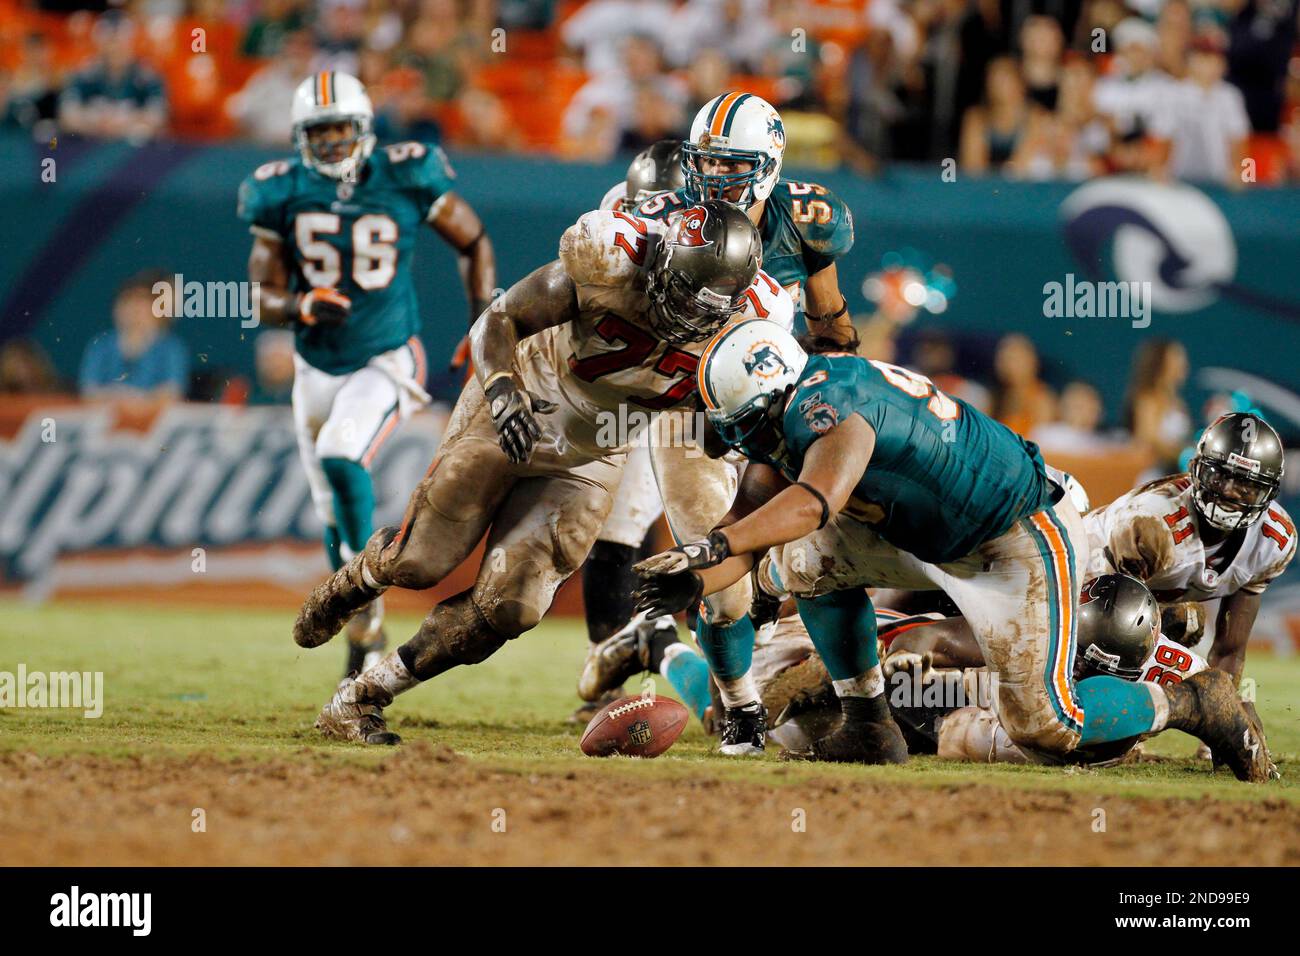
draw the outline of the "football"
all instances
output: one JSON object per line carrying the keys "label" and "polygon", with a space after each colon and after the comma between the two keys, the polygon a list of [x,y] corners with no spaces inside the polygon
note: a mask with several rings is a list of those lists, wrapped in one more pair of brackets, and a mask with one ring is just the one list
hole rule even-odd
{"label": "football", "polygon": [[617,754],[650,758],[660,755],[674,743],[688,723],[689,711],[675,699],[657,696],[630,696],[612,702],[595,715],[584,732],[580,742],[581,751],[588,756],[601,757]]}

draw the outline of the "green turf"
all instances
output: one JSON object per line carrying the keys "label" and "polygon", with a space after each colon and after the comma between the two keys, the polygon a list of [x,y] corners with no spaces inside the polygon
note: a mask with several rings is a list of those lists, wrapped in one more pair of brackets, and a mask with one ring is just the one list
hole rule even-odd
{"label": "green turf", "polygon": [[[284,611],[133,609],[115,605],[63,604],[38,608],[9,599],[0,602],[0,671],[15,671],[20,662],[30,671],[102,670],[105,688],[104,715],[86,720],[79,712],[13,708],[0,711],[0,750],[31,750],[44,754],[89,753],[113,756],[162,756],[205,752],[223,756],[309,758],[370,763],[390,758],[392,751],[322,741],[310,726],[337,678],[344,658],[341,641],[310,652],[297,648],[289,637],[290,614]],[[810,778],[890,781],[935,785],[987,782],[1011,786],[1065,788],[1139,796],[1300,799],[1300,772],[1294,768],[1300,748],[1300,660],[1255,656],[1246,665],[1283,779],[1265,787],[1247,787],[1190,759],[1195,741],[1173,732],[1147,745],[1157,754],[1185,758],[1175,762],[1091,771],[1061,768],[959,765],[921,757],[902,767],[875,768],[790,764],[769,759],[738,761],[719,757],[695,721],[669,754],[655,761],[589,760],[576,748],[580,729],[563,721],[577,702],[573,687],[586,642],[579,622],[548,622],[477,667],[457,669],[403,697],[389,711],[390,725],[408,740],[443,744],[490,767],[521,773],[566,772],[578,766],[619,774],[746,779],[773,784],[796,783]],[[400,637],[413,632],[415,620],[398,618],[389,620],[389,633]],[[664,680],[658,679],[659,692],[672,693]]]}

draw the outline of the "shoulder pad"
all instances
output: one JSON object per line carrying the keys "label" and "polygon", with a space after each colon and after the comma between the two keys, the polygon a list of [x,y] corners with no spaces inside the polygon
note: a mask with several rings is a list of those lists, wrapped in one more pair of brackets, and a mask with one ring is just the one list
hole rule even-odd
{"label": "shoulder pad", "polygon": [[833,261],[849,251],[854,242],[854,229],[851,211],[832,191],[818,184],[780,180],[769,200],[786,204],[803,243],[809,250],[828,262]]}
{"label": "shoulder pad", "polygon": [[559,257],[571,279],[579,285],[618,286],[627,284],[648,265],[652,245],[657,243],[662,231],[662,225],[616,211],[596,210],[585,214],[572,226],[567,229],[560,240]]}
{"label": "shoulder pad", "polygon": [[268,162],[260,166],[240,184],[238,195],[237,213],[240,219],[253,227],[282,234],[285,228],[283,216],[284,206],[292,194],[296,184],[296,169],[299,163],[294,159],[283,159]]}
{"label": "shoulder pad", "polygon": [[402,188],[429,191],[434,198],[452,190],[455,174],[446,155],[439,146],[415,141],[407,141],[381,147],[372,156],[372,160],[387,167],[389,176]]}
{"label": "shoulder pad", "polygon": [[655,194],[644,199],[634,212],[637,217],[656,220],[663,220],[691,205],[691,201],[686,197],[685,188],[672,191],[666,191]]}

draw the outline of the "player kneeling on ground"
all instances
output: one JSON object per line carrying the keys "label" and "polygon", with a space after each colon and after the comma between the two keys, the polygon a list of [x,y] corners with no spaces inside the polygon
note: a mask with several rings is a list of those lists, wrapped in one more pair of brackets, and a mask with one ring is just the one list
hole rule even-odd
{"label": "player kneeling on ground", "polygon": [[1261,735],[1239,703],[1230,676],[1209,670],[1166,689],[1100,674],[1074,685],[1073,668],[1079,585],[1076,558],[1086,546],[1081,519],[1062,486],[1050,477],[1037,447],[909,370],[840,353],[809,356],[790,335],[772,324],[752,319],[722,330],[707,346],[699,370],[700,392],[718,435],[751,460],[744,481],[768,486],[754,511],[714,533],[645,561],[639,609],[653,614],[680,610],[745,575],[769,548],[778,548],[773,571],[798,601],[799,612],[841,698],[842,721],[803,755],[815,759],[876,763],[906,760],[906,743],[888,711],[870,600],[863,589],[882,554],[930,588],[944,589],[969,623],[997,682],[996,712],[1012,741],[1036,760],[1060,761],[1077,748],[1122,740],[1172,727],[1204,739],[1241,780],[1265,781],[1270,763]]}

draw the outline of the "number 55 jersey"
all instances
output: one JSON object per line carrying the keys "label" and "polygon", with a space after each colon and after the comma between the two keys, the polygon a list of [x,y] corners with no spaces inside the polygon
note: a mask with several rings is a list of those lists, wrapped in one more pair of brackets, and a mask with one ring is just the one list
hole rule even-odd
{"label": "number 55 jersey", "polygon": [[[560,239],[559,259],[575,285],[579,317],[526,338],[518,346],[517,367],[529,391],[560,406],[543,423],[575,448],[590,455],[604,456],[625,448],[656,412],[684,405],[695,397],[697,364],[708,340],[672,344],[655,335],[647,319],[651,306],[645,283],[668,225],[613,211],[593,211],[582,216]],[[744,309],[735,319],[762,317],[791,327],[794,303],[782,287],[760,269],[744,297]]]}
{"label": "number 55 jersey", "polygon": [[330,179],[306,167],[296,158],[261,165],[240,187],[238,213],[254,234],[286,243],[294,266],[290,289],[335,288],[352,299],[349,320],[336,327],[296,325],[297,353],[309,364],[332,375],[344,375],[363,367],[371,357],[398,348],[419,332],[421,323],[410,266],[419,227],[436,216],[441,198],[452,190],[453,171],[440,148],[408,141],[377,150],[364,165],[356,183]]}

